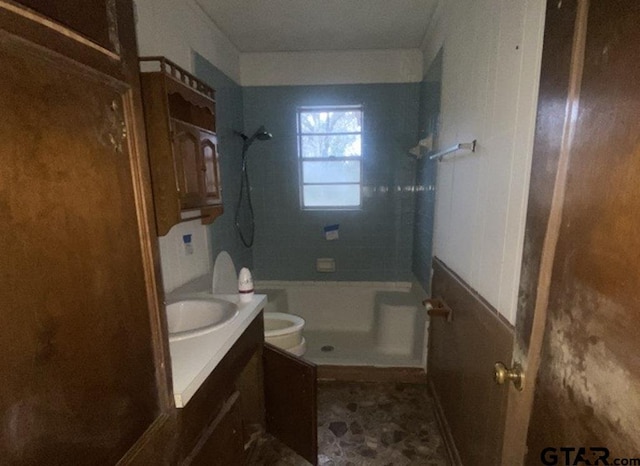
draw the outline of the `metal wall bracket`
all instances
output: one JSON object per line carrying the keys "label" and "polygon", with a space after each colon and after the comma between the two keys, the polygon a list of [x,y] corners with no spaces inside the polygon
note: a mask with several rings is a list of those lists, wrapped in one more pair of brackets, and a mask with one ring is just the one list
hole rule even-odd
{"label": "metal wall bracket", "polygon": [[467,150],[473,153],[476,151],[477,140],[473,140],[472,142],[468,143],[459,143],[455,145],[441,151],[435,153],[429,156],[429,160],[436,160],[440,161],[444,157],[449,154],[456,152],[460,150]]}

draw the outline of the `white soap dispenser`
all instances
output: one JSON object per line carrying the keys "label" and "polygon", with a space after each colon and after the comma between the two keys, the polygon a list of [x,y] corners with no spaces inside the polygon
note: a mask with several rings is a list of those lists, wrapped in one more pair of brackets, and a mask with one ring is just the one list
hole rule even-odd
{"label": "white soap dispenser", "polygon": [[254,295],[254,288],[253,279],[251,273],[249,269],[244,266],[240,271],[238,279],[238,291],[241,302],[247,302],[251,301]]}

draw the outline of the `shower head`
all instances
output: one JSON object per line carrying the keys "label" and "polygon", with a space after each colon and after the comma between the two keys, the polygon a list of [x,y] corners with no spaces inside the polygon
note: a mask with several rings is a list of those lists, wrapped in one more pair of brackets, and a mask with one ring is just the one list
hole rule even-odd
{"label": "shower head", "polygon": [[267,132],[264,126],[260,126],[256,132],[252,137],[252,138],[256,138],[259,140],[264,141],[269,140],[273,137],[271,133]]}
{"label": "shower head", "polygon": [[272,139],[272,134],[268,132],[262,124],[256,131],[253,135],[249,137],[242,133],[236,131],[236,135],[237,134],[243,139],[245,147],[249,147],[256,139],[262,141],[264,141]]}

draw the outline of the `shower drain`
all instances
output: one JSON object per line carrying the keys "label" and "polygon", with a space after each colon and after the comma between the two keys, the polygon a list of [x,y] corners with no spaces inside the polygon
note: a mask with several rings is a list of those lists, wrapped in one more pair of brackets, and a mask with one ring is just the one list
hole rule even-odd
{"label": "shower drain", "polygon": [[321,347],[321,351],[326,352],[330,352],[334,350],[335,349],[334,346],[330,345],[326,345]]}

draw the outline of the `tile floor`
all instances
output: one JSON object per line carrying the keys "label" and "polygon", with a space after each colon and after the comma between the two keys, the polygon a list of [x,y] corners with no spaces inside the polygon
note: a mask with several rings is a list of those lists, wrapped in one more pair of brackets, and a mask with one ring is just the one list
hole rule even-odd
{"label": "tile floor", "polygon": [[[447,462],[442,438],[439,432],[431,400],[424,385],[381,383],[324,382],[318,385],[318,439],[319,447],[318,464],[322,466],[403,465],[446,466]],[[271,436],[266,436],[259,440],[250,465],[270,466],[308,466],[307,462]]]}

